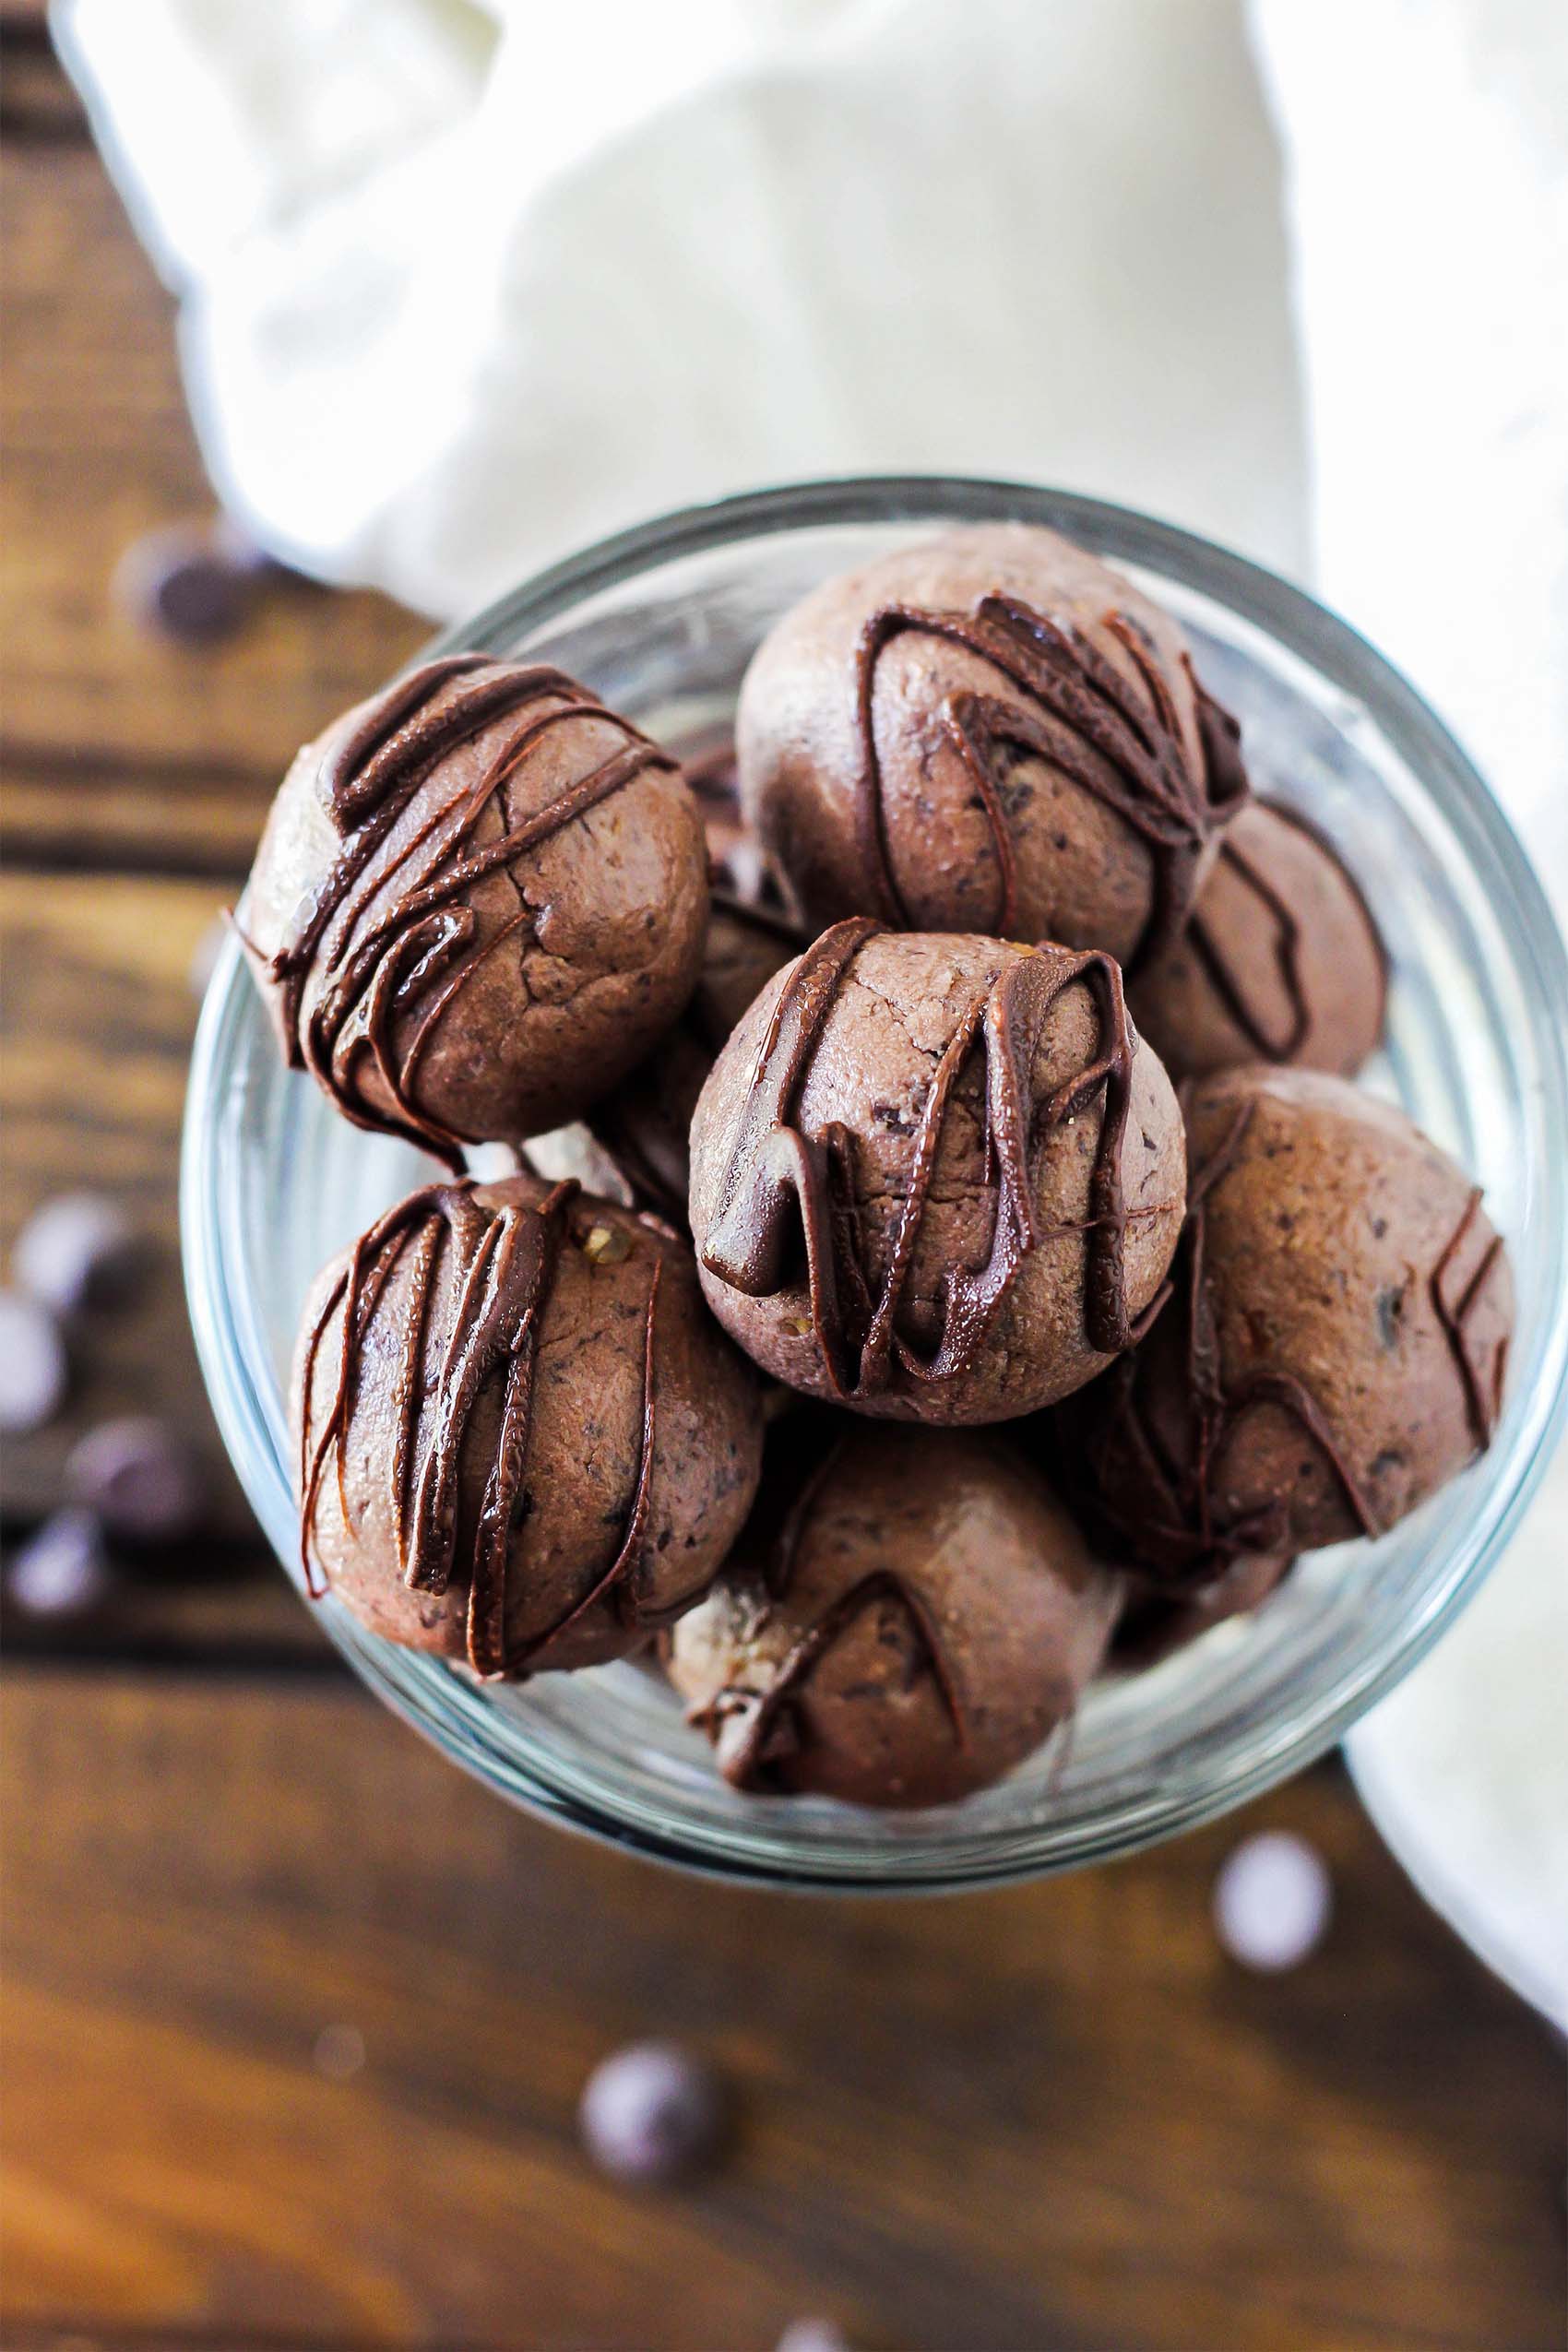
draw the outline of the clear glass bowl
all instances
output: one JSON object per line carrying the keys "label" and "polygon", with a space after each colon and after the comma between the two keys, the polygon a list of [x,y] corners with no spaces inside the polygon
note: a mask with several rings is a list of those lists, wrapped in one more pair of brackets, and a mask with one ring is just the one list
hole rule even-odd
{"label": "clear glass bowl", "polygon": [[[331,1600],[317,1605],[327,1631],[369,1685],[451,1756],[505,1795],[557,1821],[712,1873],[823,1889],[956,1888],[1106,1858],[1201,1822],[1295,1772],[1327,1747],[1418,1659],[1495,1562],[1540,1469],[1564,1396],[1568,987],[1562,945],[1538,883],[1486,787],[1429,708],[1366,643],[1294,588],[1186,533],[1103,504],[1024,486],[915,478],[788,487],[679,514],[598,545],[527,584],[442,644],[549,658],[677,747],[713,738],[755,644],[777,616],[822,576],[954,522],[1011,517],[1053,526],[1121,565],[1182,618],[1207,683],[1240,715],[1256,782],[1302,805],[1339,845],[1374,905],[1394,964],[1386,1050],[1369,1075],[1474,1172],[1515,1257],[1520,1313],[1506,1412],[1490,1454],[1388,1538],[1311,1556],[1256,1617],[1221,1627],[1154,1670],[1098,1682],[1066,1736],[998,1787],[954,1808],[884,1816],[818,1800],[745,1799],[729,1790],[656,1675],[634,1664],[497,1688],[368,1635]],[[284,1384],[297,1315],[316,1266],[429,1170],[416,1153],[344,1124],[308,1079],[286,1073],[232,944],[211,980],[192,1065],[183,1176],[184,1243],[195,1330],[219,1421],[259,1521],[298,1582],[296,1520],[286,1464]]]}

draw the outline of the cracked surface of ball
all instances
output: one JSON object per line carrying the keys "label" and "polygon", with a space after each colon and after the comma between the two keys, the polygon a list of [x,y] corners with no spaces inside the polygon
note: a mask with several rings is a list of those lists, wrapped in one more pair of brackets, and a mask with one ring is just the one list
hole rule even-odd
{"label": "cracked surface of ball", "polygon": [[1372,1052],[1383,1030],[1388,973],[1381,938],[1360,888],[1329,844],[1304,819],[1273,803],[1254,802],[1240,812],[1226,830],[1182,933],[1129,987],[1129,1001],[1140,1028],[1178,1081],[1259,1060],[1353,1075]]}
{"label": "cracked surface of ball", "polygon": [[739,702],[737,744],[742,805],[816,923],[865,913],[902,929],[971,932],[1104,949],[1126,965],[1154,952],[1186,913],[1214,832],[1247,795],[1234,725],[1194,680],[1177,623],[1085,550],[1041,528],[1007,523],[973,526],[894,552],[822,585],[775,624],[749,666]]}
{"label": "cracked surface of ball", "polygon": [[1398,1111],[1328,1075],[1253,1067],[1204,1080],[1188,1098],[1191,1213],[1173,1272],[1174,1294],[1143,1343],[1056,1414],[1056,1454],[1073,1496],[1107,1555],[1181,1585],[1201,1584],[1247,1553],[1302,1550],[1391,1527],[1487,1446],[1501,1406],[1514,1294],[1506,1253],[1467,1176]]}
{"label": "cracked surface of ball", "polygon": [[960,1423],[1009,1419],[1053,1400],[1090,1377],[1122,1347],[1158,1291],[1182,1224],[1184,1157],[1181,1120],[1163,1069],[1126,1027],[1117,970],[1110,960],[959,935],[902,934],[849,922],[827,932],[764,990],[725,1046],[701,1095],[692,1128],[691,1220],[705,1292],[717,1317],[762,1368],[789,1385],[873,1415]]}
{"label": "cracked surface of ball", "polygon": [[291,1390],[305,1564],[372,1630],[406,1645],[464,1660],[488,1677],[587,1665],[628,1653],[707,1586],[745,1518],[761,1461],[761,1411],[755,1379],[703,1310],[689,1249],[659,1226],[603,1201],[526,1174],[488,1185],[438,1184],[409,1196],[318,1277],[304,1312]]}
{"label": "cracked surface of ball", "polygon": [[706,849],[698,809],[671,758],[559,671],[453,655],[426,664],[342,718],[293,762],[269,815],[243,909],[243,936],[287,1057],[311,1072],[344,1116],[416,1141],[457,1167],[462,1142],[522,1139],[572,1118],[640,1060],[678,1015],[699,975],[707,908]]}
{"label": "cracked surface of ball", "polygon": [[1119,1580],[1094,1563],[1075,1524],[1031,1469],[998,1436],[860,1426],[828,1443],[786,1512],[768,1510],[769,1485],[748,1536],[708,1597],[673,1628],[665,1644],[666,1671],[712,1740],[727,1778],[754,1793],[818,1793],[880,1807],[945,1803],[989,1785],[1035,1750],[1070,1712],[1103,1654],[1120,1596]]}

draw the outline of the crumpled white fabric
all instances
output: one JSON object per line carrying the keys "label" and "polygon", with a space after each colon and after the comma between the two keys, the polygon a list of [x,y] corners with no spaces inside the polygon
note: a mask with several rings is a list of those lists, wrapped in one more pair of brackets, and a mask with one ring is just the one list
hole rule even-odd
{"label": "crumpled white fabric", "polygon": [[1303,555],[1303,470],[1275,147],[1236,0],[625,0],[564,8],[536,0],[69,0],[55,19],[135,214],[181,298],[184,367],[206,456],[223,498],[293,562],[332,579],[374,582],[433,614],[459,616],[588,538],[692,499],[814,473],[926,469],[1054,480],[1187,521],[1291,570]]}
{"label": "crumpled white fabric", "polygon": [[[1568,12],[1560,0],[55,0],[54,25],[141,232],[180,298],[185,379],[220,493],[278,552],[329,579],[374,583],[434,615],[459,617],[571,546],[686,501],[807,474],[924,469],[1043,480],[1155,511],[1301,574],[1401,663],[1469,742],[1568,906]],[[1568,1978],[1568,1723],[1562,1709],[1562,1472],[1483,1598],[1354,1741],[1418,1876],[1536,1996]]]}

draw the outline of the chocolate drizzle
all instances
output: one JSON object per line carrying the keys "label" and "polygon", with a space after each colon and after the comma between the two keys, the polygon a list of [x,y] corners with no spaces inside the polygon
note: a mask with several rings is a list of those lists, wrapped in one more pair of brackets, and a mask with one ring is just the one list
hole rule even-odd
{"label": "chocolate drizzle", "polygon": [[[1131,1564],[1168,1584],[1200,1585],[1223,1573],[1243,1555],[1289,1550],[1289,1495],[1281,1492],[1245,1513],[1221,1514],[1215,1486],[1229,1440],[1244,1416],[1254,1408],[1273,1405],[1293,1420],[1329,1468],[1358,1526],[1369,1537],[1382,1532],[1373,1510],[1308,1385],[1278,1366],[1256,1366],[1228,1383],[1205,1265],[1206,1200],[1237,1162],[1255,1106],[1245,1103],[1216,1149],[1189,1176],[1188,1210],[1173,1273],[1174,1292],[1167,1313],[1182,1335],[1177,1392],[1191,1423],[1179,1452],[1163,1441],[1143,1391],[1151,1371],[1137,1355],[1123,1356],[1086,1396],[1097,1415],[1087,1436],[1072,1403],[1057,1419],[1058,1467],[1063,1480],[1120,1555],[1131,1547]],[[1155,1345],[1171,1335],[1162,1323]]]}
{"label": "chocolate drizzle", "polygon": [[[531,937],[539,917],[519,890],[517,909],[485,937],[467,895],[489,875],[515,868],[545,842],[647,771],[676,765],[655,744],[555,668],[501,664],[477,654],[455,654],[426,663],[389,687],[322,755],[315,790],[344,846],[285,944],[263,960],[280,994],[290,1063],[308,1068],[354,1123],[404,1136],[459,1169],[461,1138],[439,1123],[417,1100],[418,1068],[439,1026],[482,963],[508,940]],[[514,825],[506,814],[505,788],[548,734],[563,725],[588,721],[613,728],[622,743],[545,807]],[[483,731],[510,721],[475,782],[437,800],[393,855],[378,856],[407,810],[452,754]],[[371,1063],[393,1109],[363,1092],[359,1069]],[[476,830],[493,807],[501,810],[501,837],[478,846]],[[319,969],[321,982],[308,1015],[303,1007],[307,985]],[[418,1008],[412,1037],[398,1040],[397,1027]]]}
{"label": "chocolate drizzle", "polygon": [[1450,1273],[1455,1270],[1480,1206],[1482,1193],[1478,1187],[1469,1194],[1465,1209],[1430,1278],[1430,1293],[1435,1315],[1451,1349],[1464,1391],[1467,1419],[1478,1451],[1484,1451],[1490,1444],[1500,1411],[1506,1368],[1507,1336],[1503,1334],[1494,1345],[1489,1368],[1481,1350],[1471,1351],[1469,1324],[1503,1253],[1502,1238],[1493,1235],[1456,1297],[1450,1297],[1446,1286]]}
{"label": "chocolate drizzle", "polygon": [[877,663],[887,644],[908,633],[932,636],[979,657],[1002,672],[1015,692],[1008,696],[959,688],[944,699],[941,731],[968,770],[989,827],[998,879],[995,911],[985,930],[1007,936],[1016,925],[1017,861],[999,778],[1010,755],[1046,760],[1117,814],[1145,844],[1153,863],[1154,885],[1150,912],[1128,968],[1134,969],[1175,935],[1192,902],[1200,855],[1210,834],[1248,795],[1236,723],[1200,686],[1184,654],[1181,657],[1194,697],[1202,756],[1196,764],[1188,754],[1169,683],[1142,630],[1126,613],[1111,611],[1101,624],[1130,656],[1141,690],[1077,626],[1060,624],[1007,593],[982,595],[970,614],[891,603],[869,616],[857,651],[857,714],[860,745],[854,826],[869,904],[895,927],[921,929],[897,884],[891,861],[874,711]]}
{"label": "chocolate drizzle", "polygon": [[[688,1721],[710,1733],[726,1779],[748,1792],[789,1788],[788,1760],[799,1751],[804,1738],[800,1702],[816,1669],[869,1610],[888,1602],[902,1613],[911,1636],[914,1671],[930,1674],[958,1750],[969,1747],[969,1734],[957,1684],[932,1615],[909,1582],[886,1567],[867,1573],[827,1604],[797,1635],[764,1688],[731,1682],[688,1714]],[[820,1491],[842,1447],[826,1451],[802,1490],[762,1567],[763,1608],[754,1629],[760,1633],[793,1584],[803,1536]]]}
{"label": "chocolate drizzle", "polygon": [[[334,1459],[344,1529],[351,1528],[344,1466],[366,1341],[394,1272],[406,1257],[412,1263],[411,1294],[398,1319],[399,1355],[392,1392],[394,1428],[388,1456],[399,1568],[407,1586],[436,1597],[466,1585],[468,1662],[485,1678],[516,1677],[598,1603],[627,1608],[646,1538],[656,1439],[656,1320],[663,1256],[657,1253],[644,1316],[642,1395],[638,1464],[621,1536],[611,1562],[578,1601],[543,1633],[519,1645],[507,1639],[508,1577],[513,1538],[523,1509],[538,1349],[562,1248],[570,1245],[565,1212],[578,1187],[569,1181],[555,1186],[536,1205],[485,1206],[469,1182],[425,1186],[386,1212],[357,1242],[316,1314],[303,1365],[301,1422],[302,1562],[312,1598],[328,1590],[313,1555],[318,1499]],[[485,1396],[499,1396],[495,1449],[476,1500],[470,1438],[477,1405]],[[447,1275],[460,1282],[438,1372],[426,1379],[432,1306]],[[312,1410],[319,1351],[335,1313],[342,1317],[333,1391],[325,1418]]]}
{"label": "chocolate drizzle", "polygon": [[[707,1270],[750,1297],[771,1296],[789,1284],[803,1253],[811,1324],[833,1395],[850,1402],[885,1392],[901,1381],[932,1384],[957,1376],[972,1364],[989,1324],[1030,1253],[1065,1229],[1044,1226],[1035,1200],[1034,1169],[1052,1134],[1099,1100],[1102,1105],[1086,1227],[1085,1330],[1092,1348],[1115,1354],[1135,1336],[1125,1301],[1124,1242],[1129,1220],[1120,1172],[1134,1049],[1117,966],[1108,956],[1048,947],[1011,953],[988,985],[978,985],[933,1073],[914,1137],[907,1188],[882,1280],[874,1295],[862,1265],[855,1214],[851,1135],[840,1125],[809,1136],[794,1123],[794,1110],[836,1000],[855,958],[883,926],[857,917],[829,929],[802,956],[781,990],[757,1058],[702,1255]],[[990,1253],[983,1265],[954,1267],[944,1275],[941,1336],[932,1354],[922,1356],[897,1325],[955,1086],[976,1051],[984,1056],[983,1115],[986,1168],[994,1173],[996,1206]],[[1075,984],[1087,990],[1097,1013],[1096,1048],[1086,1065],[1042,1101],[1035,1097],[1033,1066],[1045,1023],[1057,1001]]]}
{"label": "chocolate drizzle", "polygon": [[[1306,1043],[1312,1015],[1302,971],[1301,924],[1295,913],[1258,864],[1229,835],[1218,843],[1218,861],[1229,868],[1259,902],[1273,928],[1275,968],[1289,1011],[1284,1031],[1271,1034],[1226,958],[1220,943],[1198,904],[1188,916],[1184,937],[1231,1021],[1258,1058],[1281,1064],[1293,1062]],[[1275,816],[1304,835],[1330,858],[1356,901],[1373,941],[1386,984],[1386,957],[1378,928],[1357,885],[1318,828],[1294,812],[1272,802],[1265,803]]]}

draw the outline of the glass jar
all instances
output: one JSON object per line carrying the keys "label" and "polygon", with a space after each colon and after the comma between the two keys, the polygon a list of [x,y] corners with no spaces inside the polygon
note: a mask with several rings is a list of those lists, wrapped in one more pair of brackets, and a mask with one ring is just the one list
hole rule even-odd
{"label": "glass jar", "polygon": [[[1297,589],[1192,535],[1105,504],[1024,486],[917,478],[835,481],[768,491],[677,514],[605,541],[545,572],[440,644],[553,660],[675,748],[711,740],[729,719],[745,663],[773,620],[823,576],[954,524],[1009,517],[1055,528],[1124,569],[1185,624],[1205,683],[1241,719],[1254,783],[1306,810],[1337,845],[1372,901],[1393,961],[1386,1043],[1365,1082],[1396,1099],[1472,1172],[1512,1253],[1520,1305],[1506,1408],[1491,1452],[1386,1538],[1311,1554],[1255,1616],[1224,1624],[1155,1669],[1097,1681],[1068,1731],[1000,1786],[949,1809],[878,1815],[815,1799],[747,1798],[730,1790],[656,1673],[635,1663],[498,1687],[370,1635],[330,1598],[318,1604],[326,1629],[370,1687],[453,1758],[503,1794],[560,1823],[716,1874],[820,1889],[955,1889],[1107,1858],[1205,1821],[1294,1773],[1331,1745],[1431,1644],[1498,1557],[1540,1470],[1562,1405],[1568,1343],[1568,980],[1562,944],[1535,877],[1487,788],[1430,709],[1369,646]],[[306,1077],[288,1073],[233,943],[212,978],[193,1059],[184,1156],[183,1227],[191,1311],[213,1406],[243,1484],[280,1559],[300,1582],[284,1388],[296,1321],[314,1270],[431,1168],[417,1152],[349,1126]]]}

